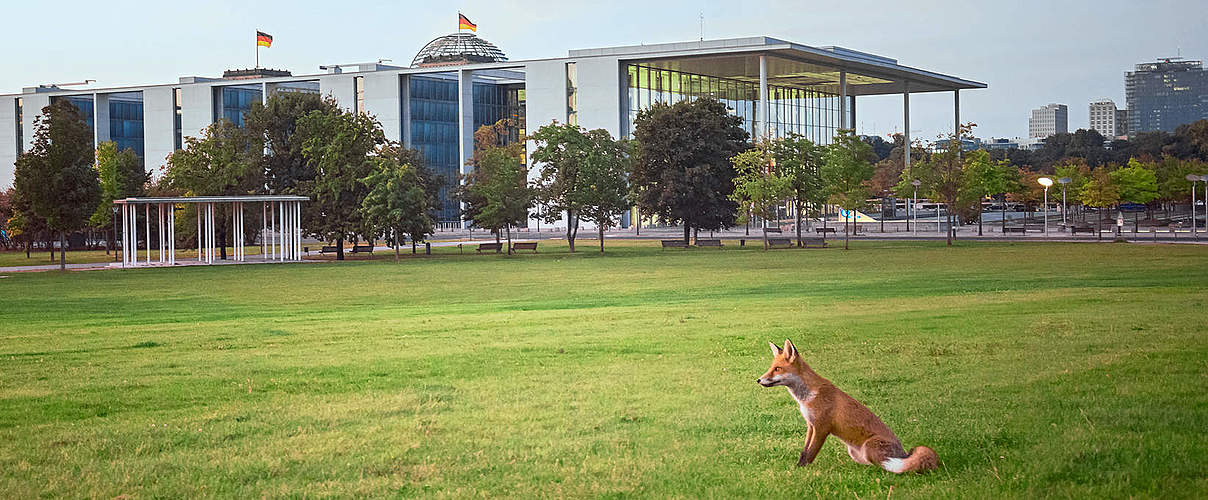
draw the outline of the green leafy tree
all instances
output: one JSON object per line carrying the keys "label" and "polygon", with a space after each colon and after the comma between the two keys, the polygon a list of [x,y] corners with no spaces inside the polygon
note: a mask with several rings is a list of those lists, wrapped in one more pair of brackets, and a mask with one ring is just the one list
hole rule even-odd
{"label": "green leafy tree", "polygon": [[565,216],[567,236],[570,251],[574,252],[579,223],[589,189],[581,173],[593,146],[584,130],[576,125],[554,123],[540,127],[530,138],[536,144],[531,156],[533,166],[539,166],[538,176],[535,182],[536,201],[539,207],[537,215],[547,222],[553,223]]}
{"label": "green leafy tree", "polygon": [[975,214],[978,224],[978,232],[979,236],[983,234],[982,218],[982,200],[991,195],[1002,193],[1008,189],[1008,177],[1007,170],[1001,163],[992,161],[988,152],[981,150],[968,152],[963,158],[964,164],[964,185],[961,189],[959,206],[964,210],[970,210]]}
{"label": "green leafy tree", "polygon": [[[434,222],[439,220],[441,206],[440,191],[447,181],[443,176],[437,174],[429,167],[421,151],[414,148],[406,148],[400,143],[391,141],[379,149],[378,156],[392,158],[398,165],[410,165],[424,190],[429,219]],[[416,239],[412,239],[413,244]]]}
{"label": "green leafy tree", "polygon": [[[792,178],[773,166],[773,157],[765,143],[738,154],[731,159],[737,174],[734,180],[734,190],[730,198],[748,211],[739,214],[739,223],[750,214],[759,217],[765,221],[776,217],[778,206],[793,193]],[[765,252],[768,247],[767,232],[764,230],[763,239]]]}
{"label": "green leafy tree", "polygon": [[735,220],[737,205],[729,196],[733,192],[735,172],[729,159],[748,148],[748,134],[742,127],[741,118],[730,114],[725,105],[716,99],[704,98],[669,105],[657,104],[641,112],[636,118],[634,136],[638,145],[632,168],[630,180],[637,206],[645,214],[652,214],[667,222],[683,224],[685,244],[694,229],[715,230],[732,226]]}
{"label": "green leafy tree", "polygon": [[536,200],[540,205],[538,215],[548,222],[555,222],[565,215],[567,222],[567,236],[571,252],[575,252],[575,242],[580,219],[588,220],[595,224],[600,237],[600,248],[603,253],[603,232],[613,225],[616,215],[628,208],[628,188],[626,177],[628,166],[628,152],[625,144],[612,138],[608,132],[602,129],[587,131],[575,125],[553,123],[542,127],[530,137],[537,145],[532,154],[533,165],[541,165],[535,185]]}
{"label": "green leafy tree", "polygon": [[485,147],[476,157],[477,167],[464,178],[460,192],[464,199],[474,199],[474,203],[465,205],[471,208],[464,214],[467,219],[473,220],[474,224],[495,232],[506,231],[508,253],[511,254],[511,227],[526,221],[535,196],[534,191],[527,183],[527,169],[522,159],[522,143],[516,142],[511,144]]}
{"label": "green leafy tree", "polygon": [[93,164],[95,155],[92,133],[76,106],[64,99],[44,107],[40,116],[36,119],[34,140],[31,149],[19,155],[15,163],[14,187],[28,203],[31,212],[44,220],[48,229],[59,233],[60,249],[60,269],[65,271],[67,244],[66,233],[82,229],[101,201],[101,188]]}
{"label": "green leafy tree", "polygon": [[370,189],[362,203],[365,221],[380,234],[390,238],[393,244],[396,262],[399,262],[399,235],[407,235],[414,241],[423,240],[434,231],[433,220],[430,216],[428,204],[428,196],[423,185],[423,180],[415,168],[409,165],[401,165],[392,157],[374,157],[376,165],[373,172],[362,180]]}
{"label": "green leafy tree", "polygon": [[[821,176],[826,187],[829,202],[851,213],[862,208],[869,195],[868,183],[875,170],[871,162],[872,154],[871,147],[850,130],[840,130],[832,143],[824,147],[822,158]],[[845,221],[845,249],[849,248],[850,231],[847,230]]]}
{"label": "green leafy tree", "polygon": [[1098,167],[1092,170],[1090,177],[1079,193],[1078,199],[1082,205],[1099,208],[1099,221],[1102,225],[1104,209],[1115,205],[1121,201],[1120,190],[1108,167]]}
{"label": "green leafy tree", "polygon": [[797,245],[802,246],[802,219],[811,209],[816,210],[825,202],[826,195],[825,186],[821,176],[822,148],[799,134],[790,133],[786,137],[772,140],[770,144],[771,154],[775,160],[776,170],[789,179],[796,222]]}
{"label": "green leafy tree", "polygon": [[[258,192],[263,186],[263,173],[260,167],[261,146],[252,134],[227,120],[222,119],[207,127],[200,138],[186,137],[183,149],[173,152],[169,157],[161,183],[167,188],[177,190],[189,196],[217,196],[250,194]],[[221,259],[226,259],[229,217],[225,204],[215,206],[219,222],[216,229]]]}
{"label": "green leafy tree", "polygon": [[[1064,186],[1066,199],[1077,202],[1078,196],[1082,189],[1089,180],[1090,168],[1085,161],[1078,159],[1069,159],[1055,166],[1054,177],[1054,181],[1057,182],[1063,178],[1067,178],[1071,181]],[[1063,210],[1067,209],[1063,206]]]}
{"label": "green leafy tree", "polygon": [[262,103],[254,102],[247,114],[244,127],[255,139],[261,142],[264,153],[259,160],[267,192],[273,194],[306,194],[299,191],[299,184],[313,181],[316,171],[315,166],[304,157],[302,137],[297,134],[298,122],[312,112],[339,113],[339,106],[333,98],[323,98],[316,94],[297,92],[277,92],[272,94]]}
{"label": "green leafy tree", "polygon": [[627,176],[630,166],[630,159],[628,146],[625,142],[616,140],[604,129],[593,129],[586,134],[590,146],[586,157],[578,176],[585,189],[578,192],[581,204],[580,213],[582,218],[591,222],[596,226],[599,238],[600,252],[604,253],[604,232],[615,224],[619,214],[630,208],[629,187]]}
{"label": "green leafy tree", "polygon": [[[99,229],[113,228],[113,200],[142,195],[146,192],[146,185],[150,177],[142,166],[135,152],[129,148],[119,151],[115,142],[109,141],[99,145],[96,154],[96,167],[102,192],[101,202],[90,218],[90,225]],[[115,244],[112,231],[109,240],[109,247],[113,248]]]}
{"label": "green leafy tree", "polygon": [[372,173],[377,163],[374,157],[379,146],[386,143],[380,124],[369,115],[347,111],[324,109],[312,111],[299,120],[296,132],[301,140],[303,157],[316,168],[314,180],[298,182],[299,191],[312,197],[311,206],[313,217],[304,221],[308,233],[328,241],[336,241],[338,260],[344,260],[344,243],[347,238],[355,238],[359,235],[372,239],[371,232],[363,220],[362,204],[370,189],[362,180]]}
{"label": "green leafy tree", "polygon": [[1114,182],[1119,188],[1121,202],[1128,202],[1146,204],[1157,198],[1158,194],[1157,179],[1154,171],[1135,158],[1130,160],[1127,166],[1112,171],[1111,176]]}
{"label": "green leafy tree", "polygon": [[980,212],[980,198],[969,190],[981,191],[983,186],[979,186],[979,180],[972,177],[976,168],[986,172],[990,170],[988,154],[963,155],[961,139],[970,136],[973,124],[962,124],[958,133],[949,135],[946,148],[934,153],[928,158],[913,166],[913,175],[922,182],[921,187],[937,201],[942,201],[947,207],[948,230],[946,234],[946,241],[950,246],[955,236],[957,214],[961,213],[962,207],[976,203]]}

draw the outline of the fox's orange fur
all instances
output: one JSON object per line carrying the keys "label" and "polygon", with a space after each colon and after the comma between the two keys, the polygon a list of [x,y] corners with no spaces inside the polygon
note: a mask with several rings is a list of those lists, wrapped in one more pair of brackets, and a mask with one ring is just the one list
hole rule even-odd
{"label": "fox's orange fur", "polygon": [[783,349],[770,342],[774,358],[768,371],[757,382],[766,387],[785,386],[798,405],[807,425],[806,442],[797,465],[804,466],[812,463],[828,436],[834,435],[846,444],[850,456],[858,463],[878,466],[895,473],[927,471],[938,467],[938,457],[932,449],[921,445],[907,452],[892,431],[868,408],[813,371],[803,360],[791,341],[786,340]]}

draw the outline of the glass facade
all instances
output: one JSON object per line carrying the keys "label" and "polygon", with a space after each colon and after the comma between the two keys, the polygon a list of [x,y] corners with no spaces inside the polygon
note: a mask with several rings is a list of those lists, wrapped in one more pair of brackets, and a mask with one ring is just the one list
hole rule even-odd
{"label": "glass facade", "polygon": [[16,150],[19,155],[24,152],[23,136],[23,99],[19,97],[15,99],[16,133]]}
{"label": "glass facade", "polygon": [[[449,195],[461,171],[458,125],[458,81],[454,75],[434,76],[413,76],[409,78],[410,145],[422,153],[429,168],[445,180],[439,194],[440,203],[439,216],[440,221],[460,221],[460,205]],[[515,124],[508,132],[507,142],[517,141],[525,133],[524,110],[525,92],[522,84],[506,85],[481,82],[475,82],[472,89],[473,101],[474,129],[486,124],[492,124],[504,119],[510,119]]]}
{"label": "glass facade", "polygon": [[130,93],[126,95],[116,94],[109,96],[109,129],[110,139],[117,144],[118,150],[132,149],[141,161],[144,157],[143,102],[139,93]]}
{"label": "glass facade", "polygon": [[567,110],[566,123],[572,125],[578,125],[577,112],[578,112],[577,77],[577,68],[576,63],[566,63],[567,84]]}
{"label": "glass facade", "polygon": [[173,88],[174,115],[174,150],[178,150],[183,149],[182,105],[182,88]]}
{"label": "glass facade", "polygon": [[438,195],[441,205],[438,216],[441,221],[459,221],[460,209],[458,203],[450,197],[450,189],[457,180],[460,169],[458,134],[458,112],[457,79],[413,76],[409,78],[410,132],[411,147],[421,152],[429,169],[445,180]]}
{"label": "glass facade", "polygon": [[355,103],[355,107],[354,111],[357,113],[365,113],[365,93],[364,76],[358,76],[353,78],[354,83]]}
{"label": "glass facade", "polygon": [[90,131],[94,133],[94,104],[91,96],[68,96],[66,97],[52,97],[52,102],[63,98],[77,107],[83,117]]}
{"label": "glass facade", "polygon": [[[759,103],[759,85],[755,82],[687,73],[634,64],[626,67],[628,114],[622,133],[626,137],[632,137],[633,124],[639,112],[656,103],[672,104],[680,101],[706,97],[716,98],[726,105],[732,113],[742,119],[744,128],[754,137],[756,133],[757,110]],[[791,132],[802,135],[819,144],[828,144],[840,126],[840,96],[819,88],[799,88],[768,85],[768,125],[770,134],[774,137],[784,136]]]}
{"label": "glass facade", "polygon": [[214,115],[216,120],[225,118],[239,127],[243,127],[245,122],[245,115],[251,108],[252,103],[262,101],[262,92],[259,85],[253,86],[227,86],[214,88],[215,96],[215,108]]}

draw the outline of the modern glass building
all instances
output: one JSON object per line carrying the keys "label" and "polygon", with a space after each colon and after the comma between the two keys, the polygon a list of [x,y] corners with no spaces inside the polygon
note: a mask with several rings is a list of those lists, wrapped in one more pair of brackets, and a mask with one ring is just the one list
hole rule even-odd
{"label": "modern glass building", "polygon": [[827,144],[839,129],[853,127],[859,96],[894,94],[903,96],[903,129],[909,131],[909,96],[915,93],[952,92],[954,127],[959,123],[959,90],[985,88],[982,83],[898,64],[896,60],[839,47],[813,47],[768,37],[755,37],[572,50],[564,57],[515,61],[493,44],[471,33],[458,33],[435,38],[418,52],[409,67],[364,63],[319,66],[321,73],[306,75],[246,70],[230,72],[223,78],[183,77],[174,83],[116,88],[72,89],[50,86],[28,87],[18,94],[0,95],[0,188],[11,184],[15,156],[30,146],[34,117],[52,99],[65,98],[90,104],[106,102],[91,109],[96,141],[115,140],[134,148],[141,135],[141,153],[150,168],[158,168],[169,154],[219,118],[241,124],[250,105],[277,92],[312,92],[331,97],[349,110],[371,114],[380,122],[388,139],[420,150],[430,166],[446,180],[441,210],[443,221],[458,221],[460,206],[447,195],[473,153],[473,133],[478,126],[508,120],[508,140],[521,140],[527,130],[556,121],[609,132],[616,137],[629,137],[637,114],[652,105],[708,97],[722,100],[753,137],[777,137],[793,132]]}
{"label": "modern glass building", "polygon": [[1202,61],[1184,60],[1172,58],[1150,63],[1136,64],[1135,71],[1127,72],[1125,86],[1128,114],[1128,134],[1133,135],[1139,132],[1161,131],[1172,132],[1179,126],[1208,118],[1208,70],[1204,70]]}

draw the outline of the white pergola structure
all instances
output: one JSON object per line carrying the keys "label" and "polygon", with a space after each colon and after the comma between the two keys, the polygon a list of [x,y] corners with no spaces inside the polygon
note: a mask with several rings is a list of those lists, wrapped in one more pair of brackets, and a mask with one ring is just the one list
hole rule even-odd
{"label": "white pergola structure", "polygon": [[[245,246],[245,214],[249,204],[260,204],[262,211],[261,261],[301,261],[301,203],[310,200],[304,196],[280,195],[242,195],[237,196],[155,197],[133,197],[113,201],[120,208],[122,225],[122,267],[153,266],[170,266],[176,264],[175,227],[175,210],[179,205],[194,204],[197,208],[197,264],[214,264],[217,253],[215,206],[219,204],[230,204],[233,239],[233,261],[246,263]],[[140,260],[138,255],[139,229],[138,219],[140,208],[144,215],[143,236],[147,243],[145,259]],[[150,239],[152,212],[158,218],[157,255],[154,261],[152,243]]]}

